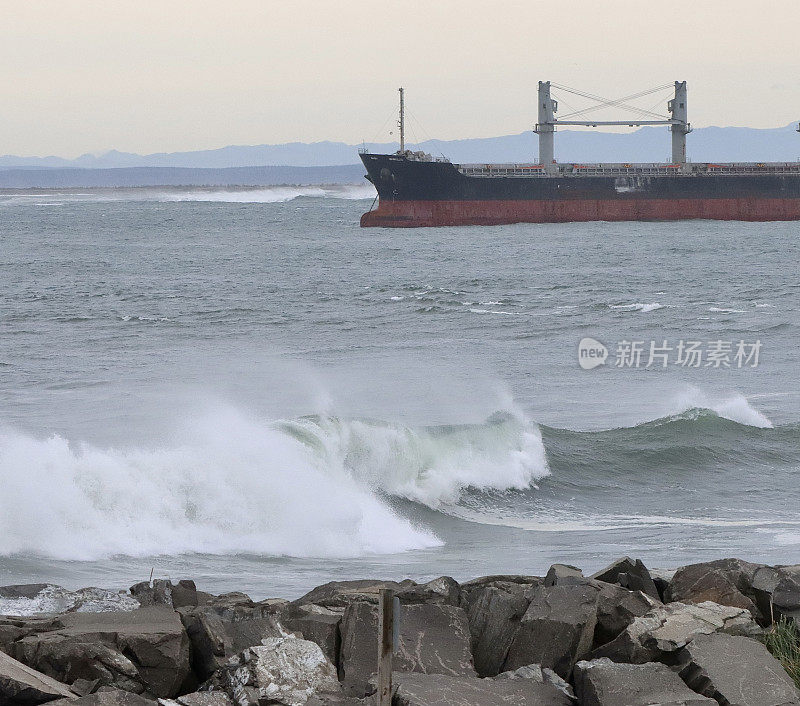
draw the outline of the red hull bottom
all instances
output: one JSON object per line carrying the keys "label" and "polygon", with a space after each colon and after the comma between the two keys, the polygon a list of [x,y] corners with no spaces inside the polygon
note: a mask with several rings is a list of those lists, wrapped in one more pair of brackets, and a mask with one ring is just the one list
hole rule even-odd
{"label": "red hull bottom", "polygon": [[502,200],[448,201],[382,201],[377,209],[361,216],[361,227],[419,227],[465,225],[494,225],[527,222],[531,223],[597,221],[646,221],[700,219],[756,221],[800,220],[800,198],[738,198],[732,199],[629,199],[589,200]]}

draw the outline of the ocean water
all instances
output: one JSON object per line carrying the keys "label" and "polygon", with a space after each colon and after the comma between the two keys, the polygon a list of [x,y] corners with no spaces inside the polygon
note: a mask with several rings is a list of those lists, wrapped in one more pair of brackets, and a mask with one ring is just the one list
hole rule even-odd
{"label": "ocean water", "polygon": [[[194,578],[203,590],[294,597],[327,580],[366,577],[426,579],[447,573],[460,580],[490,573],[542,573],[555,560],[595,569],[626,553],[662,568],[729,555],[773,563],[800,563],[799,224],[729,222],[543,224],[403,230],[358,228],[358,218],[371,204],[371,191],[363,185],[319,188],[78,190],[0,193],[0,584],[31,582],[122,588],[149,577]],[[607,346],[606,363],[590,370],[579,366],[578,345],[587,336]],[[680,343],[694,342],[704,356],[697,368],[677,363]],[[759,360],[735,357],[739,341]],[[639,361],[624,353],[639,348]]]}

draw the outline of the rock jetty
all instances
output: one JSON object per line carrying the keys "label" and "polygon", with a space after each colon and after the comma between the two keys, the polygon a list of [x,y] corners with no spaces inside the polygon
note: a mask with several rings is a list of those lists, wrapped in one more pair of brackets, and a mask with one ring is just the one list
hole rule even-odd
{"label": "rock jetty", "polygon": [[446,576],[426,583],[365,580],[328,583],[293,601],[278,599],[254,601],[241,592],[214,595],[198,590],[192,580],[140,582],[125,593],[90,588],[72,592],[47,584],[0,587],[0,607],[10,615],[0,615],[0,706],[50,704],[54,706],[329,706],[376,703],[380,592],[387,588],[399,600],[399,635],[392,659],[392,705],[397,706],[669,706],[711,704],[746,706],[800,706],[800,693],[781,662],[765,647],[765,637],[779,625],[800,627],[800,566],[766,566],[732,558],[682,567],[673,572],[651,571],[640,561],[624,557],[591,577],[571,565],[556,564],[543,576],[495,575],[460,583]]}

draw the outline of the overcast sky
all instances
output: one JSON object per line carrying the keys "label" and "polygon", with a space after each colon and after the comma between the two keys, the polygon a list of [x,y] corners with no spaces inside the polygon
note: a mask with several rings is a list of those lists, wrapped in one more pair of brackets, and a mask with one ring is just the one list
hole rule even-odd
{"label": "overcast sky", "polygon": [[388,140],[399,85],[406,86],[413,138],[467,138],[523,132],[535,122],[536,81],[548,80],[614,98],[678,79],[689,81],[689,118],[694,126],[725,125],[776,127],[800,119],[799,0],[671,0],[476,1],[472,0],[217,0],[0,0],[0,154],[75,156],[114,148],[139,153],[213,148],[226,145],[328,140]]}

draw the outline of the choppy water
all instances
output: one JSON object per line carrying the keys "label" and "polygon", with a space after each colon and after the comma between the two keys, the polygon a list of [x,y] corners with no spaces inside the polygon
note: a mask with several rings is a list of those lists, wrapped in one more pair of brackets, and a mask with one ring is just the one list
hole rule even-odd
{"label": "choppy water", "polygon": [[[800,436],[798,223],[592,223],[409,230],[358,229],[358,216],[371,205],[363,187],[168,190],[0,192],[0,584],[39,581],[120,588],[149,576],[194,577],[206,590],[246,590],[256,597],[296,595],[331,578],[540,573],[556,559],[594,568],[625,552],[662,567],[728,555],[781,563],[800,562]],[[676,347],[680,340],[761,343],[758,366],[685,368],[672,362],[645,367],[650,340]],[[588,335],[611,349],[605,365],[589,371],[578,367],[577,342]],[[615,367],[618,342],[642,340],[645,352],[639,367]]]}

